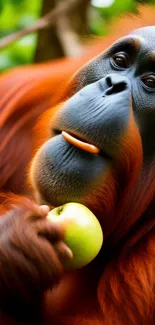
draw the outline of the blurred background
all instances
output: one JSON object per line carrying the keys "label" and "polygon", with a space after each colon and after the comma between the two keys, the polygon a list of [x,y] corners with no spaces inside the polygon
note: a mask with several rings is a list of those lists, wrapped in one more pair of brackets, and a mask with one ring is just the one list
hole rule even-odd
{"label": "blurred background", "polygon": [[[61,15],[53,25],[36,33],[30,34],[17,40],[17,41],[6,47],[0,50],[0,71],[4,71],[16,66],[28,64],[35,62],[40,62],[65,56],[76,56],[82,53],[82,44],[92,37],[97,37],[108,33],[108,26],[117,16],[121,16],[125,12],[136,12],[137,4],[142,4],[142,0],[87,0],[79,1],[77,0],[76,10],[68,14]],[[0,40],[6,36],[25,28],[36,22],[41,17],[53,10],[61,2],[68,0],[0,0]],[[155,4],[155,0],[144,1],[147,3]]]}

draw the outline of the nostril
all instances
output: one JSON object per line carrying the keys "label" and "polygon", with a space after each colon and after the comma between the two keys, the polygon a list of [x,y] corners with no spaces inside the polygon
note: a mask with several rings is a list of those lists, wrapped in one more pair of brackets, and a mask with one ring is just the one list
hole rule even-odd
{"label": "nostril", "polygon": [[121,81],[123,82],[120,82],[110,86],[109,90],[108,88],[105,94],[106,95],[116,94],[123,91],[127,89],[127,83],[125,81]]}

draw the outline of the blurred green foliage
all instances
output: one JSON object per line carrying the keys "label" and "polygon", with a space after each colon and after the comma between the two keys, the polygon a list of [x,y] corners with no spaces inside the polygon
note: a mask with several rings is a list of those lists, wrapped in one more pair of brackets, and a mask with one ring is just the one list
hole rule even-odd
{"label": "blurred green foliage", "polygon": [[[136,8],[138,4],[146,3],[155,4],[155,0],[97,0],[92,0],[93,3],[97,3],[98,1],[105,4],[105,6],[94,6],[96,10],[95,9],[95,14],[93,19],[91,21],[90,29],[93,34],[102,35],[104,35],[108,33],[108,25],[112,20],[126,12],[136,12]],[[109,6],[106,6],[106,2],[107,4],[109,1]]]}
{"label": "blurred green foliage", "polygon": [[[137,4],[135,0],[115,0],[111,1],[107,1],[109,2],[109,6],[106,6],[106,0],[105,3],[105,7],[96,7],[96,13],[94,19],[92,19],[90,28],[93,34],[102,35],[106,35],[104,34],[108,33],[108,23],[114,18],[121,15],[124,12],[133,12],[135,9]],[[95,4],[98,1],[94,1]]]}
{"label": "blurred green foliage", "polygon": [[[42,4],[42,0],[0,0],[0,38],[6,36],[31,24],[40,16]],[[110,0],[109,5],[106,4],[108,0],[104,0],[104,7],[102,6],[99,7],[94,5],[91,10],[90,29],[91,33],[98,35],[105,35],[108,31],[108,23],[117,16],[126,11],[130,12],[135,11],[137,3],[142,0]],[[0,52],[0,71],[3,71],[13,67],[19,65],[27,64],[33,62],[35,50],[37,42],[37,34],[33,34],[25,37],[19,40]],[[146,0],[150,3],[155,3],[155,0]],[[92,3],[94,3],[98,0],[92,0]]]}
{"label": "blurred green foliage", "polygon": [[[40,16],[42,1],[40,0],[0,0],[0,38],[1,38],[21,29],[31,24]],[[0,52],[0,71],[2,71],[18,65],[25,64],[33,62],[34,53],[36,45],[37,39],[37,35],[31,34],[19,40]]]}

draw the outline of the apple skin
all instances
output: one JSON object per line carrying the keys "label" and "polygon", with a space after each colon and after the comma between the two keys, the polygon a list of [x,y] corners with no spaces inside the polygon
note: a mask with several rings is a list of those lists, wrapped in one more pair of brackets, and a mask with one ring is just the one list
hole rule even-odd
{"label": "apple skin", "polygon": [[100,224],[98,220],[92,212],[85,206],[81,204],[77,203],[71,202],[55,208],[49,212],[47,217],[50,222],[56,222],[60,223],[63,227],[65,232],[64,241],[71,250],[73,254],[73,258],[64,265],[65,269],[78,269],[83,267],[92,261],[96,257],[100,250],[102,246],[103,240],[103,233]]}

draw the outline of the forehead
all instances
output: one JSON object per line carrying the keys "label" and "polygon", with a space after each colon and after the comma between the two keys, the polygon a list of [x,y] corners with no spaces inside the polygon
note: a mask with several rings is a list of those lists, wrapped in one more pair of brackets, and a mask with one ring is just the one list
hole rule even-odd
{"label": "forehead", "polygon": [[142,47],[146,50],[147,48],[147,50],[155,52],[155,26],[147,26],[149,27],[140,28],[136,30],[134,30],[131,34],[127,35],[130,37],[130,36],[138,40],[139,40],[140,46],[141,47]]}

